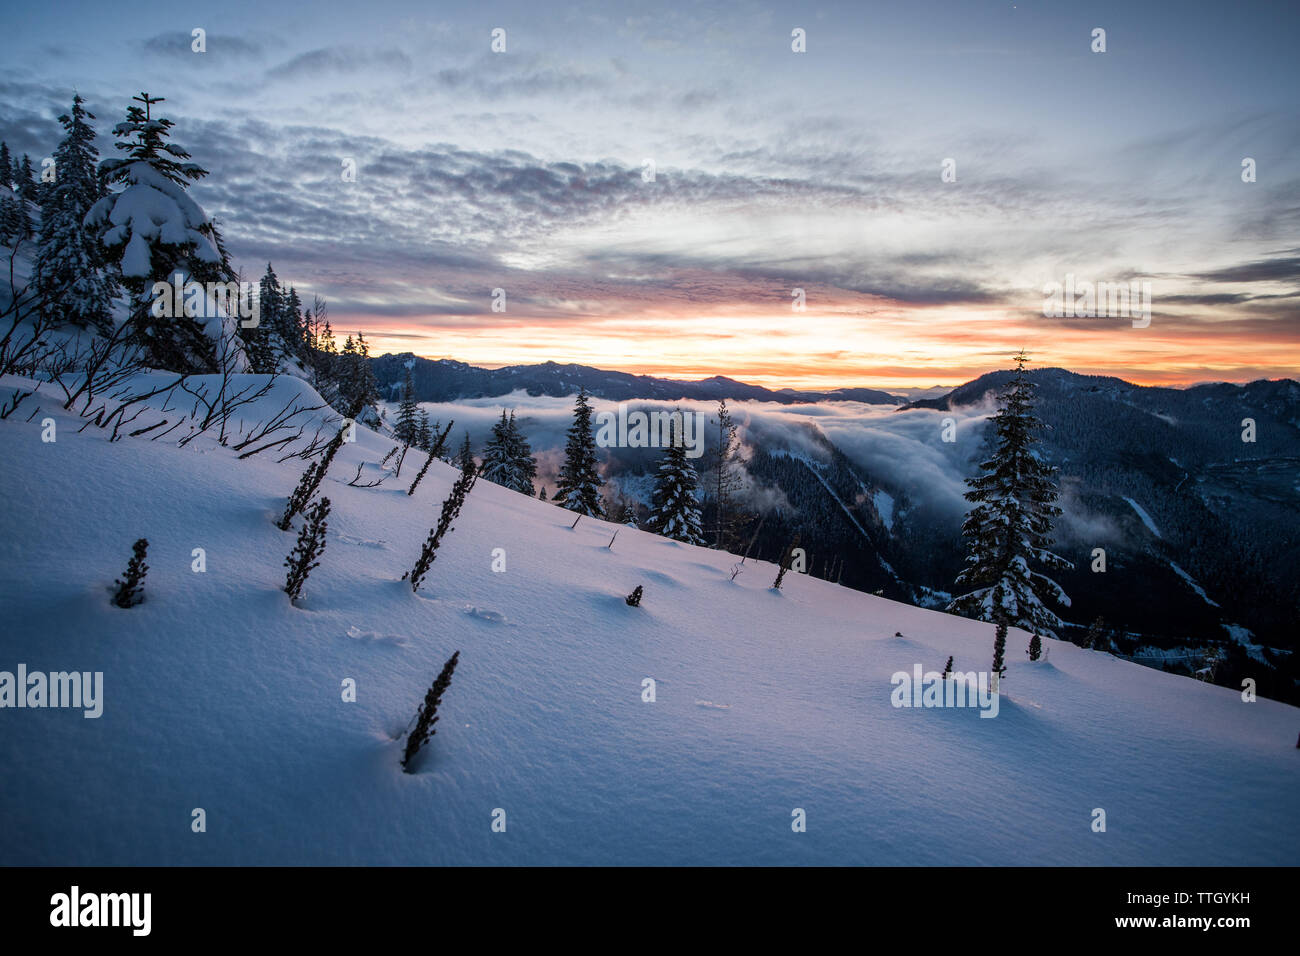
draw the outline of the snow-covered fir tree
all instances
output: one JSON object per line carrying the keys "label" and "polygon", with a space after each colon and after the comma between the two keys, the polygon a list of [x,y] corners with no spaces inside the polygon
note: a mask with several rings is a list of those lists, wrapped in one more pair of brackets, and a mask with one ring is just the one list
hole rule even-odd
{"label": "snow-covered fir tree", "polygon": [[536,475],[536,463],[532,456],[529,444],[519,431],[513,411],[508,415],[503,408],[500,421],[493,425],[491,435],[484,449],[483,458],[480,472],[481,476],[499,485],[530,496],[534,494],[533,480]]}
{"label": "snow-covered fir tree", "polygon": [[280,372],[285,345],[280,336],[282,297],[280,283],[272,265],[269,261],[266,270],[258,284],[257,307],[257,326],[242,331],[253,372],[265,374]]}
{"label": "snow-covered fir tree", "polygon": [[490,437],[484,447],[480,472],[480,477],[504,487],[511,487],[513,483],[512,467],[513,463],[509,452],[508,439],[508,424],[507,413],[503,408],[500,420],[492,426]]}
{"label": "snow-covered fir tree", "polygon": [[624,498],[618,519],[619,523],[635,528],[639,528],[636,506],[632,499]]}
{"label": "snow-covered fir tree", "polygon": [[604,483],[597,470],[596,450],[592,421],[592,411],[585,389],[580,391],[575,403],[574,420],[567,433],[564,462],[560,470],[553,500],[565,509],[600,518],[605,517],[599,489]]}
{"label": "snow-covered fir tree", "polygon": [[126,157],[102,161],[99,171],[108,183],[123,187],[97,201],[85,221],[97,230],[108,260],[115,266],[131,298],[131,316],[136,339],[144,347],[147,360],[156,367],[177,371],[213,372],[218,368],[220,348],[238,357],[237,371],[247,370],[236,317],[217,315],[194,317],[184,315],[154,316],[152,289],[155,282],[172,282],[178,272],[182,282],[231,282],[237,277],[223,253],[219,231],[185,189],[208,174],[206,170],[191,162],[187,151],[167,140],[174,123],[164,118],[152,118],[149,108],[160,100],[144,94],[135,98],[145,105],[128,107],[126,120],[113,128]]}
{"label": "snow-covered fir tree", "polygon": [[966,566],[956,579],[958,588],[970,588],[947,605],[947,611],[995,623],[1003,618],[1008,624],[1053,638],[1062,621],[1046,602],[1069,606],[1069,598],[1057,583],[1035,568],[1060,569],[1073,566],[1050,550],[1052,521],[1061,514],[1053,468],[1039,457],[1035,447],[1039,440],[1035,433],[1045,427],[1033,414],[1033,388],[1025,369],[1028,358],[1023,351],[1015,357],[1016,372],[999,396],[999,410],[993,418],[996,444],[993,456],[979,465],[983,474],[967,479],[966,499],[974,504],[961,529],[968,543]]}
{"label": "snow-covered fir tree", "polygon": [[651,513],[646,526],[648,530],[688,544],[703,545],[702,518],[696,491],[698,484],[698,475],[687,456],[682,434],[681,412],[674,412],[672,418],[674,434],[658,470],[653,494]]}
{"label": "snow-covered fir tree", "polygon": [[394,429],[394,435],[402,444],[410,445],[418,443],[418,408],[415,397],[412,368],[409,364],[405,370],[402,392],[397,420]]}
{"label": "snow-covered fir tree", "polygon": [[98,153],[94,143],[94,130],[86,121],[95,117],[83,108],[84,99],[75,94],[70,112],[58,117],[67,134],[53,154],[56,178],[48,192],[43,206],[37,255],[32,279],[42,300],[45,314],[56,321],[107,331],[112,326],[111,305],[121,291],[114,277],[106,271],[103,250],[94,231],[85,226],[85,217],[99,198]]}
{"label": "snow-covered fir tree", "polygon": [[358,331],[354,348],[354,354],[339,373],[340,383],[339,388],[342,395],[342,410],[346,413],[357,407],[362,408],[357,420],[371,427],[377,427],[381,421],[378,408],[379,396],[378,387],[369,356],[369,348],[362,332]]}
{"label": "snow-covered fir tree", "polygon": [[741,486],[740,452],[736,425],[724,398],[718,404],[717,418],[709,421],[718,428],[717,447],[712,456],[710,489],[712,493],[714,510],[713,547],[722,550],[729,549],[741,524],[746,518],[735,509],[735,498]]}
{"label": "snow-covered fir tree", "polygon": [[[29,206],[32,199],[33,187],[24,189],[22,177],[24,165],[16,162],[10,167],[6,167],[4,181],[0,186],[0,241],[7,245],[13,245],[20,241],[33,239],[35,232],[34,222]],[[27,171],[30,176],[30,160],[24,157]]]}
{"label": "snow-covered fir tree", "polygon": [[530,444],[517,423],[513,408],[509,416],[507,434],[509,441],[509,453],[514,464],[514,469],[517,479],[510,487],[519,492],[530,496],[534,494],[534,484],[537,474],[537,466]]}
{"label": "snow-covered fir tree", "polygon": [[29,155],[24,154],[20,163],[16,166],[14,188],[19,197],[27,204],[38,208],[43,202],[43,192]]}
{"label": "snow-covered fir tree", "polygon": [[466,431],[461,445],[453,457],[451,463],[464,472],[469,472],[475,465],[471,442],[468,431]]}
{"label": "snow-covered fir tree", "polygon": [[307,338],[302,303],[295,287],[291,285],[284,296],[281,314],[280,338],[283,344],[285,367],[296,367],[299,371],[308,363]]}
{"label": "snow-covered fir tree", "polygon": [[419,416],[416,435],[416,445],[420,450],[428,451],[432,447],[433,437],[429,418],[426,410],[422,408],[419,412]]}
{"label": "snow-covered fir tree", "polygon": [[0,185],[0,244],[11,246],[23,239],[28,238],[25,234],[26,226],[20,206],[20,202],[9,187]]}

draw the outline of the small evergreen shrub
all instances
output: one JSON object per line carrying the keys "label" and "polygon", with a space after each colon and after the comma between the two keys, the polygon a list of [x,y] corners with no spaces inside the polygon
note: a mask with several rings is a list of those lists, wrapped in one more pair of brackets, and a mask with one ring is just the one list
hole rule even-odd
{"label": "small evergreen shrub", "polygon": [[476,481],[475,464],[471,460],[463,462],[463,469],[444,502],[437,526],[431,530],[413,569],[402,576],[404,580],[410,579],[413,592],[417,590],[436,557],[436,553],[443,537],[453,529],[452,523],[458,516],[462,508],[466,497]]}
{"label": "small evergreen shrub", "polygon": [[133,555],[129,562],[124,577],[116,580],[117,590],[113,598],[113,604],[121,608],[129,608],[143,602],[143,585],[148,566],[145,561],[148,544],[147,539],[141,538],[133,544]]}
{"label": "small evergreen shrub", "polygon": [[331,506],[329,498],[322,498],[307,514],[295,547],[283,564],[289,569],[284,590],[294,602],[301,596],[302,589],[311,571],[319,565],[318,559],[325,549],[326,541],[327,518]]}
{"label": "small evergreen shrub", "polygon": [[415,727],[408,736],[401,762],[403,772],[412,773],[411,762],[436,731],[433,725],[439,720],[436,712],[443,695],[450,685],[453,673],[458,662],[459,651],[456,651],[447,661],[439,675],[426,694],[423,702],[417,711]]}
{"label": "small evergreen shrub", "polygon": [[996,626],[994,652],[992,672],[1000,678],[1005,676],[1005,669],[1004,657],[1007,633],[1007,623],[1005,617],[1000,617]]}
{"label": "small evergreen shrub", "polygon": [[789,570],[793,561],[794,552],[799,547],[800,541],[800,535],[796,534],[789,545],[786,551],[776,578],[771,588],[779,590],[785,575]]}

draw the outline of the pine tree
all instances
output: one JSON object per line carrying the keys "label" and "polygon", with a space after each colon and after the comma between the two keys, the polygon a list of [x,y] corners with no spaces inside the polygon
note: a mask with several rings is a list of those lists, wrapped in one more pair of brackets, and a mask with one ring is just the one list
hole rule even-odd
{"label": "pine tree", "polygon": [[132,298],[131,318],[137,338],[152,365],[174,371],[211,372],[217,369],[216,339],[227,336],[237,355],[244,354],[236,330],[239,322],[227,317],[214,329],[186,314],[168,317],[153,316],[151,291],[155,282],[172,282],[174,274],[200,283],[235,281],[235,274],[223,252],[218,230],[186,192],[187,185],[205,177],[208,172],[190,161],[186,150],[166,141],[174,124],[165,118],[152,118],[149,109],[160,100],[144,94],[137,98],[145,107],[129,106],[126,120],[114,128],[118,149],[127,152],[125,158],[106,160],[99,165],[105,180],[124,188],[95,202],[85,222],[97,230],[108,260],[115,266]]}
{"label": "pine tree", "polygon": [[484,478],[504,487],[530,496],[534,494],[533,478],[536,474],[536,464],[531,454],[531,449],[518,429],[513,412],[508,416],[503,408],[500,420],[492,426],[490,438],[484,447],[480,473]]}
{"label": "pine tree", "polygon": [[112,602],[119,608],[129,608],[143,602],[143,586],[148,567],[146,562],[148,539],[140,538],[133,544],[133,554],[123,578],[116,581],[117,588]]}
{"label": "pine tree", "polygon": [[[377,426],[382,422],[377,407],[379,395],[373,369],[370,362],[368,345],[362,333],[358,332],[355,339],[349,335],[341,349],[337,347],[329,321],[325,318],[317,339],[319,352],[317,357],[323,379],[320,383],[323,387],[322,392],[340,409],[357,409],[356,420],[372,426]],[[324,301],[317,296],[315,303],[315,314],[319,322],[326,308]]]}
{"label": "pine tree", "polygon": [[687,457],[682,432],[682,414],[675,411],[672,416],[673,435],[659,467],[653,494],[651,514],[647,523],[647,529],[663,536],[689,544],[701,545],[705,543],[701,528],[701,514],[696,492],[698,477],[693,466]]}
{"label": "pine tree", "polygon": [[24,154],[21,161],[16,168],[15,189],[19,196],[27,203],[37,206],[41,206],[42,196],[39,182],[29,155]]}
{"label": "pine tree", "polygon": [[416,725],[408,736],[401,761],[402,770],[411,773],[411,762],[427,742],[436,732],[433,726],[438,720],[437,711],[443,695],[449,687],[458,662],[459,652],[458,649],[448,660],[430,688],[417,712]]}
{"label": "pine tree", "polygon": [[1036,633],[1031,636],[1031,640],[1028,648],[1026,652],[1032,662],[1040,659],[1042,651],[1042,644],[1040,636]]}
{"label": "pine tree", "polygon": [[433,440],[433,433],[431,429],[429,418],[426,409],[420,408],[415,443],[418,448],[427,452],[431,449]]}
{"label": "pine tree", "polygon": [[635,503],[630,499],[625,499],[618,520],[623,525],[639,529],[639,525]]}
{"label": "pine tree", "polygon": [[510,487],[519,492],[531,496],[534,492],[534,484],[537,474],[537,465],[530,445],[517,423],[514,410],[511,410],[508,422],[507,434],[509,441],[509,450],[516,482]]}
{"label": "pine tree", "polygon": [[86,215],[98,200],[99,186],[96,167],[98,155],[94,142],[95,132],[86,121],[95,117],[82,107],[83,99],[75,94],[71,111],[58,117],[67,134],[54,153],[56,180],[47,195],[43,210],[33,283],[43,301],[45,312],[55,320],[107,332],[112,328],[112,301],[121,293],[117,283],[105,270],[103,250],[94,231],[85,227]]}
{"label": "pine tree", "polygon": [[953,662],[953,656],[948,657],[942,677],[946,680],[952,672]]}
{"label": "pine tree", "polygon": [[242,331],[253,371],[262,374],[272,374],[283,370],[286,345],[282,336],[283,312],[283,300],[280,283],[272,264],[268,261],[266,271],[258,283],[257,308],[258,322],[256,326]]}
{"label": "pine tree", "polygon": [[464,439],[457,452],[453,455],[451,463],[463,471],[474,467],[475,461],[468,431],[464,432]]}
{"label": "pine tree", "polygon": [[7,245],[13,245],[25,238],[24,233],[24,225],[19,202],[13,195],[2,195],[0,199],[0,244]]}
{"label": "pine tree", "polygon": [[286,365],[293,363],[307,365],[307,336],[301,300],[294,287],[290,286],[282,301],[280,335],[283,345]]}
{"label": "pine tree", "polygon": [[1103,617],[1099,615],[1090,625],[1084,637],[1080,646],[1087,649],[1106,650],[1106,625]]}
{"label": "pine tree", "polygon": [[547,495],[546,490],[544,486],[539,488],[538,499],[541,501],[547,501]]}
{"label": "pine tree", "polygon": [[418,408],[416,403],[412,369],[408,364],[405,370],[404,380],[397,421],[394,430],[395,437],[404,444],[409,445],[418,443],[418,425],[417,414]]}
{"label": "pine tree", "polygon": [[[358,331],[356,342],[356,355],[350,368],[347,383],[345,407],[359,409],[355,418],[372,425],[378,425],[380,420],[377,407],[379,398],[378,388],[369,354],[369,348],[362,332]],[[326,332],[330,332],[327,323]]]}
{"label": "pine tree", "polygon": [[1050,551],[1052,520],[1062,512],[1054,503],[1059,498],[1053,475],[1056,470],[1039,457],[1034,447],[1039,442],[1034,433],[1045,426],[1033,415],[1032,387],[1025,370],[1028,358],[1022,351],[1015,359],[1017,366],[1014,376],[1000,395],[1000,409],[993,419],[997,444],[993,456],[979,465],[984,474],[967,479],[966,499],[974,504],[962,527],[969,549],[965,569],[957,576],[957,585],[973,588],[948,604],[947,611],[995,622],[1004,614],[1008,623],[1052,638],[1063,621],[1044,604],[1049,600],[1068,607],[1071,602],[1059,585],[1033,567],[1068,568],[1073,565]]}
{"label": "pine tree", "polygon": [[13,162],[7,143],[0,142],[0,193],[6,193],[0,196],[0,244],[11,245],[23,238],[25,218],[20,209],[20,202],[12,192],[15,185]]}
{"label": "pine tree", "polygon": [[744,517],[735,512],[734,500],[741,483],[739,468],[740,457],[737,436],[737,427],[724,399],[719,402],[716,419],[710,420],[718,429],[718,445],[712,456],[712,479],[710,487],[713,494],[715,510],[714,549],[730,550],[737,529]]}
{"label": "pine tree", "polygon": [[19,239],[26,240],[34,238],[36,230],[29,205],[35,205],[37,188],[29,155],[24,155],[21,163],[15,163],[13,170],[13,196],[7,210],[7,231],[12,237],[11,241]]}
{"label": "pine tree", "polygon": [[500,420],[492,426],[490,436],[484,447],[480,471],[481,477],[496,484],[511,488],[514,482],[513,465],[509,444],[507,412],[503,409]]}
{"label": "pine tree", "polygon": [[996,675],[999,680],[1005,676],[1005,669],[1004,655],[1008,628],[1005,616],[999,616],[996,626],[994,652],[992,667],[992,674]]}
{"label": "pine tree", "polygon": [[554,501],[566,509],[598,518],[605,517],[599,489],[604,483],[597,470],[596,449],[592,423],[592,411],[585,389],[579,392],[575,405],[574,421],[568,431],[565,452],[565,460],[559,473]]}

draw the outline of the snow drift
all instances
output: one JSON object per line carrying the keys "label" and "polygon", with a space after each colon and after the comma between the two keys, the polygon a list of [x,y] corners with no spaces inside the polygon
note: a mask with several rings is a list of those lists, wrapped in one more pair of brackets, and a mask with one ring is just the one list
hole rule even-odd
{"label": "snow drift", "polygon": [[[362,463],[373,478],[393,441],[361,427],[339,454],[321,490],[332,502],[326,550],[296,607],[280,589],[294,536],[273,526],[306,463],[267,452],[242,460],[209,433],[182,448],[154,432],[110,442],[43,389],[1,426],[0,670],[103,671],[102,716],[91,720],[75,709],[0,709],[0,863],[18,864],[1289,864],[1300,849],[1294,809],[1300,774],[1300,711],[1047,639],[1045,661],[1027,662],[1027,634],[1012,630],[998,717],[982,720],[976,710],[891,707],[891,674],[914,669],[987,670],[992,654],[992,626],[873,597],[794,573],[774,592],[775,566],[752,561],[731,581],[735,557],[583,517],[480,480],[417,595],[399,577],[410,568],[457,472],[436,462],[413,497],[405,493],[420,463],[409,455],[400,477],[368,489],[346,485]],[[454,650],[462,653],[433,738],[408,775],[399,768],[403,734],[429,684]],[[144,603],[126,611],[108,601],[138,537],[150,540]],[[286,378],[240,414],[248,425],[295,400],[320,404],[305,382]],[[639,609],[623,600],[637,584],[645,588]],[[791,829],[795,809],[806,811],[807,832]],[[1093,832],[1094,810],[1105,810],[1106,832]],[[195,809],[204,810],[205,832],[192,829]],[[318,411],[305,436],[332,419]],[[0,401],[19,383],[0,380]],[[157,420],[185,406],[153,409]],[[340,691],[355,680],[355,703]]]}

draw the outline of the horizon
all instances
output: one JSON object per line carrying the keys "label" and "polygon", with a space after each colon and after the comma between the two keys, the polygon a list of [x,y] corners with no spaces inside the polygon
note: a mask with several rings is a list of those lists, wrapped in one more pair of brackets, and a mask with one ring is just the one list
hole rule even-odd
{"label": "horizon", "polygon": [[[781,390],[825,392],[834,390],[869,389],[902,395],[942,389],[953,390],[988,374],[1012,370],[1006,366],[991,367],[955,382],[924,385],[887,386],[879,383],[825,384],[808,387],[756,381],[723,370],[693,378],[656,374],[627,368],[589,365],[579,362],[547,359],[526,363],[481,364],[446,355],[423,355],[405,350],[400,352],[372,353],[371,359],[410,355],[433,362],[447,361],[491,371],[514,367],[518,368],[535,367],[550,364],[561,366],[573,365],[605,372],[611,372],[693,384],[715,378],[723,378],[746,385],[759,386],[775,391]],[[1138,387],[1158,387],[1185,390],[1201,386],[1226,385],[1241,387],[1261,381],[1287,381],[1300,382],[1296,375],[1266,376],[1237,380],[1211,379],[1175,384],[1142,381],[1136,376],[1104,372],[1087,372],[1056,365],[1030,365],[1029,372],[1057,370],[1076,375],[1110,377]]]}

